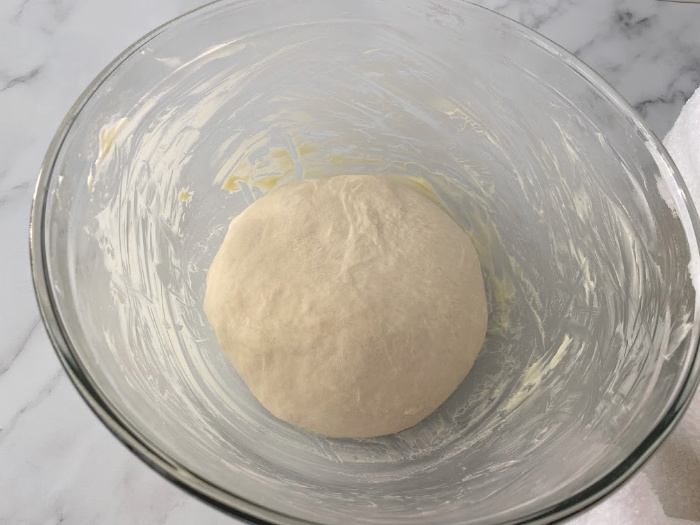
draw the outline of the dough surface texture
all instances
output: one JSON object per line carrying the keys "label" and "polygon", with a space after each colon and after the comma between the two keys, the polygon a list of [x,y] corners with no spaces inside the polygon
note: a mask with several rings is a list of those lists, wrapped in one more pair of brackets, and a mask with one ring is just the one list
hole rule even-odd
{"label": "dough surface texture", "polygon": [[463,381],[477,356],[485,337],[487,318],[485,292],[477,254],[469,237],[437,204],[395,177],[351,175],[289,183],[270,191],[233,220],[208,273],[204,308],[225,354],[260,403],[278,418],[317,433],[333,437],[369,437],[395,433],[417,424],[444,402]]}

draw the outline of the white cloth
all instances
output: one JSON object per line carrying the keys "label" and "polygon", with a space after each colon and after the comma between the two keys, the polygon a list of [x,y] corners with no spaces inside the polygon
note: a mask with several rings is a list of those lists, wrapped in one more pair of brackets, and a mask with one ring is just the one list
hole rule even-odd
{"label": "white cloth", "polygon": [[[700,524],[700,389],[696,394],[686,414],[663,445],[639,472],[613,495],[594,508],[572,519],[569,525],[683,525]],[[696,208],[700,211],[700,87],[682,109],[678,119],[664,140],[665,145],[684,179]]]}

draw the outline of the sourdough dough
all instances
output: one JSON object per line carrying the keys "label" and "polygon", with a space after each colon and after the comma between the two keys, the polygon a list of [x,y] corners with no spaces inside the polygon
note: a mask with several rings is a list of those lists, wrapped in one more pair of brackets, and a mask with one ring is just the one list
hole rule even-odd
{"label": "sourdough dough", "polygon": [[314,432],[335,437],[370,437],[397,432],[415,425],[442,404],[467,375],[484,340],[487,321],[485,293],[476,251],[468,235],[435,203],[396,178],[368,176],[339,176],[325,179],[294,182],[270,191],[231,222],[226,237],[208,272],[204,309],[225,353],[257,399],[276,417]]}

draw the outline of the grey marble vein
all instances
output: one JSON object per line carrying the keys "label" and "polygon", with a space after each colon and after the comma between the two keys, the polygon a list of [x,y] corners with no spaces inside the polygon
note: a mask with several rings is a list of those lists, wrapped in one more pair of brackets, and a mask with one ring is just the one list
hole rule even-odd
{"label": "grey marble vein", "polygon": [[24,12],[24,10],[27,5],[30,1],[31,0],[22,0],[21,4],[18,6],[17,10],[10,20],[13,22],[17,22],[20,19]]}
{"label": "grey marble vein", "polygon": [[21,407],[16,413],[12,419],[0,426],[0,444],[1,444],[6,435],[12,432],[13,429],[17,423],[26,412],[30,411],[38,405],[43,402],[44,399],[51,394],[59,381],[63,379],[65,375],[62,370],[58,370],[43,387],[39,391],[32,399],[29,403]]}
{"label": "grey marble vein", "polygon": [[[32,81],[38,77],[41,71],[41,67],[35,67],[26,73],[21,75],[12,77],[6,82],[4,86],[0,87],[0,92],[2,92],[12,88],[18,85],[26,84]],[[0,75],[5,76],[1,71]]]}
{"label": "grey marble vein", "polygon": [[0,376],[2,376],[12,365],[21,354],[29,340],[40,325],[41,323],[40,319],[37,319],[28,332],[25,337],[21,340],[19,345],[15,347],[14,351],[8,356],[4,356],[0,353]]}
{"label": "grey marble vein", "polygon": [[[28,181],[12,186],[8,189],[0,193],[0,206],[6,203],[17,194],[23,193],[30,186],[30,182]],[[3,174],[0,174],[0,182],[3,178]]]}

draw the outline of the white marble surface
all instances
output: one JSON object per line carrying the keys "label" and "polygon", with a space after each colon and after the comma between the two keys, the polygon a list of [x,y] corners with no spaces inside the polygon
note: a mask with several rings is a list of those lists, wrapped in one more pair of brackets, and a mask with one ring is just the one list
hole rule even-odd
{"label": "white marble surface", "polygon": [[[135,459],[96,419],[81,400],[62,371],[39,320],[29,273],[27,226],[32,190],[44,151],[65,112],[92,78],[121,50],[148,30],[202,3],[198,0],[1,0],[0,5],[0,290],[0,463],[0,524],[68,523],[161,523],[170,525],[192,523],[232,523],[230,519],[181,492]],[[684,102],[700,82],[700,4],[661,4],[652,0],[481,0],[483,4],[531,26],[573,52],[597,70],[637,108],[661,138],[668,131]],[[690,493],[688,502],[666,512],[678,518],[700,520],[698,497]],[[614,499],[648,481],[645,476],[637,476]],[[663,519],[648,511],[636,523],[655,523]],[[679,468],[700,468],[700,459],[696,455]],[[587,522],[600,522],[596,515],[589,513]]]}

